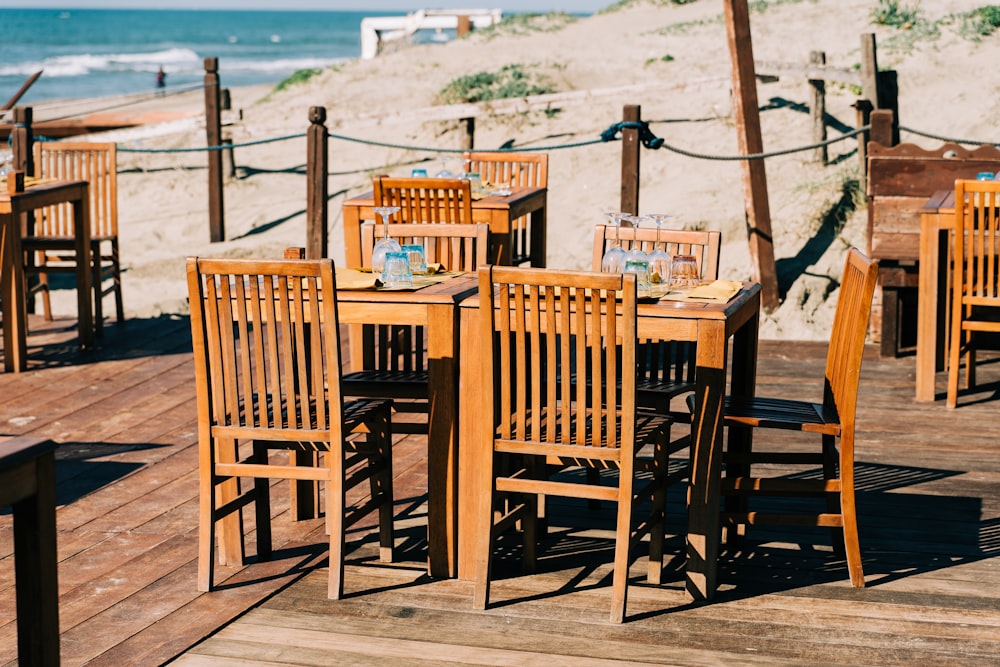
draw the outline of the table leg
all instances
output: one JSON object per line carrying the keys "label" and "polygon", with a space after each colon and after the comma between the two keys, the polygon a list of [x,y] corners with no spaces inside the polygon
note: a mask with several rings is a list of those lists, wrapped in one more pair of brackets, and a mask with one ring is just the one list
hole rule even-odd
{"label": "table leg", "polygon": [[83,193],[80,199],[72,201],[75,232],[75,248],[77,259],[77,275],[78,321],[81,348],[92,347],[94,331],[93,314],[92,275],[92,252],[90,238],[89,205],[89,198],[87,188],[83,188]]}
{"label": "table leg", "polygon": [[457,428],[458,401],[459,401],[456,327],[457,315],[455,305],[433,305],[428,307],[427,337],[428,341],[429,408],[428,421],[428,538],[429,572],[432,577],[451,578],[457,575],[456,549],[457,545]]}
{"label": "table leg", "polygon": [[13,504],[16,603],[18,644],[18,662],[23,665],[59,665],[59,634],[56,529],[56,507],[54,454],[50,451],[22,466],[22,474],[33,476],[34,492]]}
{"label": "table leg", "polygon": [[26,339],[27,321],[26,290],[23,269],[21,262],[22,253],[20,241],[20,233],[18,216],[11,214],[2,214],[0,218],[0,248],[2,252],[2,274],[0,278],[3,322],[4,350],[4,367],[7,372],[19,372],[27,369],[27,350]]}
{"label": "table leg", "polygon": [[945,327],[948,315],[943,307],[940,272],[944,266],[947,270],[947,239],[942,245],[942,224],[947,216],[934,213],[923,213],[921,218],[918,300],[917,346],[916,355],[916,401],[934,401],[936,372],[942,365],[941,360],[947,356],[940,352],[942,338],[939,331]]}
{"label": "table leg", "polygon": [[708,600],[714,595],[717,583],[717,565],[720,537],[719,509],[721,464],[723,436],[723,412],[726,387],[727,341],[725,321],[700,321],[697,346],[696,395],[692,426],[692,465],[688,493],[688,522],[686,578],[686,588],[689,596],[696,601]]}
{"label": "table leg", "polygon": [[458,578],[465,581],[473,581],[475,577],[476,523],[479,515],[478,494],[473,494],[476,471],[482,467],[487,445],[482,440],[484,430],[478,419],[483,388],[477,380],[482,374],[481,346],[476,343],[480,334],[479,313],[477,308],[460,308],[460,339],[464,344],[460,345],[459,431],[458,474],[461,502],[458,508]]}
{"label": "table leg", "polygon": [[531,228],[530,232],[531,264],[532,267],[545,267],[547,259],[546,236],[546,209],[544,206],[530,214],[530,220]]}

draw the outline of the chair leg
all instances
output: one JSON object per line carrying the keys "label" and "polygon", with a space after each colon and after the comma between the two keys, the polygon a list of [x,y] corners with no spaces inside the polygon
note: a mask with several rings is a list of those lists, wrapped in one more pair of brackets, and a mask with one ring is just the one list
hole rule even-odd
{"label": "chair leg", "polygon": [[624,621],[627,598],[628,571],[631,553],[630,549],[632,532],[632,515],[634,476],[631,462],[624,462],[621,467],[618,491],[615,548],[613,571],[612,603],[610,615],[610,623],[620,624]]}
{"label": "chair leg", "polygon": [[846,560],[852,585],[857,588],[863,588],[865,584],[861,555],[856,510],[853,471],[849,471],[846,475],[842,472],[841,511],[843,519],[843,541]]}
{"label": "chair leg", "polygon": [[371,477],[371,495],[373,499],[378,498],[379,522],[380,562],[392,563],[394,559],[394,537],[393,514],[394,506],[392,452],[392,439],[390,409],[387,404],[385,411],[384,432],[371,431],[368,435],[369,443],[374,450],[373,464],[379,472]]}
{"label": "chair leg", "polygon": [[216,515],[215,491],[212,479],[211,465],[205,465],[205,461],[200,461],[199,470],[199,533],[198,556],[198,579],[197,586],[199,591],[208,592],[212,589],[215,567]]}
{"label": "chair leg", "polygon": [[[257,553],[259,561],[269,560],[272,555],[272,536],[270,520],[270,484],[268,478],[254,478],[254,493]],[[268,460],[268,451],[267,446],[254,442],[254,454],[255,462],[262,465],[266,465]]]}
{"label": "chair leg", "polygon": [[92,283],[94,318],[93,323],[96,335],[103,335],[103,305],[102,282],[100,244],[96,242],[92,246],[91,252],[92,256],[92,275],[91,279]]}
{"label": "chair leg", "polygon": [[346,491],[345,446],[344,442],[333,442],[326,454],[326,464],[330,468],[325,490],[326,500],[326,521],[329,543],[329,567],[328,598],[335,600],[343,597],[344,553],[346,544],[345,525]]}
{"label": "chair leg", "polygon": [[494,484],[494,458],[491,454],[487,464],[480,467],[478,480],[474,489],[478,494],[479,515],[475,524],[476,538],[476,550],[474,562],[475,576],[473,595],[473,609],[486,609],[488,603],[491,573],[494,526],[494,508],[496,500],[493,490]]}
{"label": "chair leg", "polygon": [[[46,273],[38,273],[38,279],[39,283],[38,288],[42,296],[43,316],[46,321],[53,321],[52,313],[48,277]],[[40,265],[44,267],[44,262]]]}
{"label": "chair leg", "polygon": [[957,311],[952,313],[952,331],[949,339],[950,343],[948,373],[948,383],[946,401],[947,408],[955,408],[957,405],[957,400],[959,373],[960,349],[962,345],[962,332]]}
{"label": "chair leg", "polygon": [[118,325],[124,323],[125,319],[122,293],[121,270],[118,245],[117,240],[113,240],[110,258],[112,263],[113,285],[116,307],[116,317]]}
{"label": "chair leg", "polygon": [[[241,508],[221,517],[213,517],[222,523],[219,535],[219,563],[232,566],[241,566],[245,564],[245,546],[243,538],[243,512]],[[229,478],[216,485],[215,491],[217,507],[221,507],[240,496],[240,483],[238,478]],[[219,438],[215,441],[217,450],[216,455],[219,461],[225,463],[234,463],[238,460],[237,444],[235,440]]]}
{"label": "chair leg", "polygon": [[670,438],[668,431],[662,440],[656,444],[656,451],[654,455],[654,489],[652,499],[651,525],[649,541],[649,554],[647,570],[647,582],[656,585],[660,584],[662,580],[665,535],[667,478],[669,473],[669,452],[668,445]]}

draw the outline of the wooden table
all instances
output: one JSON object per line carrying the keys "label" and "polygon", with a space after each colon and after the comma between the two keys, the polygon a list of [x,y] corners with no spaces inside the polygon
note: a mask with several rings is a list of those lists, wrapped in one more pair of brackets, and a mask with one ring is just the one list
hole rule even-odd
{"label": "wooden table", "polygon": [[955,228],[954,189],[936,191],[921,210],[916,361],[916,401],[934,401],[936,392],[935,388],[936,372],[946,368],[947,352],[946,347],[948,332],[948,295],[950,255],[950,232]]}
{"label": "wooden table", "polygon": [[[689,486],[686,586],[689,595],[696,600],[710,599],[715,593],[720,534],[720,500],[723,411],[728,375],[729,339],[733,340],[730,392],[735,395],[752,395],[754,391],[761,285],[747,282],[740,293],[725,304],[658,301],[652,304],[640,303],[638,307],[637,336],[641,338],[697,341],[695,409],[692,422],[693,464]],[[479,330],[478,295],[461,302],[461,322],[460,379],[462,385],[460,407],[459,492],[479,463],[480,458],[492,449],[483,439],[485,432],[476,409],[477,391],[473,390],[480,374],[480,346],[475,343]],[[479,514],[475,496],[463,493],[459,516],[459,579],[474,579],[475,519]],[[745,431],[738,436],[750,437]]]}
{"label": "wooden table", "polygon": [[23,192],[12,193],[0,192],[0,213],[2,256],[1,271],[5,370],[19,372],[27,369],[27,319],[26,284],[23,269],[23,253],[21,247],[21,215],[35,209],[68,201],[73,209],[77,264],[76,281],[78,301],[78,323],[80,346],[87,349],[93,342],[93,324],[91,286],[91,254],[88,185],[87,181],[50,181],[27,186]]}
{"label": "wooden table", "polygon": [[[458,350],[458,305],[461,300],[475,293],[477,288],[476,277],[471,274],[463,274],[449,280],[412,291],[356,290],[337,289],[339,321],[343,324],[386,324],[421,325],[426,327],[429,383],[428,444],[428,531],[429,573],[435,577],[456,577],[457,521],[457,448],[459,390],[457,356]],[[353,370],[362,368],[362,347],[353,343],[360,339],[351,332],[351,362]]]}
{"label": "wooden table", "polygon": [[56,502],[54,460],[55,442],[26,437],[0,438],[0,507],[12,506],[13,516],[18,660],[20,665],[58,665],[60,660],[56,536]]}
{"label": "wooden table", "polygon": [[[490,262],[502,265],[510,265],[512,253],[511,243],[513,222],[524,215],[530,215],[530,233],[531,267],[544,267],[546,260],[546,211],[547,189],[530,187],[512,190],[509,196],[492,195],[472,200],[472,223],[484,222],[489,224],[491,236]],[[363,221],[375,220],[373,191],[369,191],[359,196],[346,200],[343,204],[343,222],[345,238],[346,267],[362,267],[360,243],[360,226]]]}

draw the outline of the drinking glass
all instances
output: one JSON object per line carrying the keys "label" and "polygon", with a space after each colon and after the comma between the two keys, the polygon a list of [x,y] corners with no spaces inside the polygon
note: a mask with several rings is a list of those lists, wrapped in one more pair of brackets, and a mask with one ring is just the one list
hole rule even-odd
{"label": "drinking glass", "polygon": [[413,286],[413,275],[410,268],[410,259],[407,253],[400,251],[392,251],[385,254],[385,260],[384,267],[382,271],[382,282],[385,287],[394,287],[396,288]]}
{"label": "drinking glass", "polygon": [[435,175],[436,178],[446,178],[451,179],[457,177],[454,173],[448,170],[447,164],[448,162],[447,158],[443,158],[440,160],[441,168]]}
{"label": "drinking glass", "polygon": [[670,278],[672,257],[665,249],[661,242],[660,233],[663,222],[671,218],[671,214],[659,213],[647,214],[647,217],[655,222],[657,231],[653,250],[647,255],[650,267],[651,291],[652,296],[662,296],[667,292]]}
{"label": "drinking glass", "polygon": [[637,297],[641,298],[651,296],[650,265],[645,258],[645,253],[643,253],[643,258],[636,258],[626,259],[623,273],[632,273],[636,275],[636,281]]}
{"label": "drinking glass", "polygon": [[670,289],[685,289],[697,286],[700,282],[700,278],[697,259],[694,255],[674,255],[671,265]]}
{"label": "drinking glass", "polygon": [[389,237],[389,219],[392,214],[402,210],[397,206],[385,206],[373,208],[374,212],[382,217],[384,233],[382,238],[373,247],[371,262],[371,267],[373,272],[382,272],[385,262],[385,257],[388,252],[397,252],[401,251],[401,247],[399,243]]}
{"label": "drinking glass", "polygon": [[625,250],[621,248],[619,240],[619,230],[622,219],[629,216],[627,212],[607,212],[605,213],[615,230],[615,237],[605,252],[602,258],[601,271],[609,273],[621,273],[624,267]]}
{"label": "drinking glass", "polygon": [[427,270],[424,248],[421,244],[404,244],[402,247],[402,252],[406,253],[409,259],[410,269],[413,274],[426,274]]}
{"label": "drinking glass", "polygon": [[411,177],[418,178],[425,178],[429,175],[425,168],[413,168],[411,171]]}

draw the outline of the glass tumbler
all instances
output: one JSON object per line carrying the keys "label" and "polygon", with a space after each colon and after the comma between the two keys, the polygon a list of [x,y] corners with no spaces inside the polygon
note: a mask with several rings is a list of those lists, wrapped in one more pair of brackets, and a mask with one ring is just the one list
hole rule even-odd
{"label": "glass tumbler", "polygon": [[690,255],[675,255],[672,260],[670,274],[670,285],[671,289],[685,289],[697,286],[700,282],[700,278],[698,265],[696,256]]}
{"label": "glass tumbler", "polygon": [[382,273],[382,282],[385,287],[404,288],[413,286],[413,275],[410,269],[409,254],[401,252],[390,252],[385,255],[385,264]]}
{"label": "glass tumbler", "polygon": [[409,259],[411,273],[415,275],[420,274],[426,274],[427,270],[425,255],[423,246],[419,244],[404,244],[402,247],[402,252],[406,253]]}
{"label": "glass tumbler", "polygon": [[624,273],[632,273],[636,275],[637,298],[650,297],[651,291],[650,269],[648,261],[644,259],[627,259],[624,268]]}

